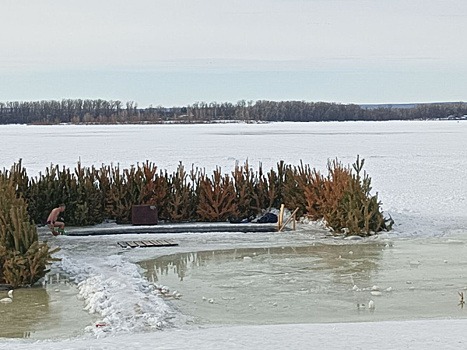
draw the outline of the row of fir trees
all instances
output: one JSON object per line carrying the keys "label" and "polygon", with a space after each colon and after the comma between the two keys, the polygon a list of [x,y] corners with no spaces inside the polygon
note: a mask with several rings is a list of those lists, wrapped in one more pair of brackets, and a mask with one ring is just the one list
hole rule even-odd
{"label": "row of fir trees", "polygon": [[67,204],[66,217],[67,225],[76,226],[92,225],[115,219],[117,223],[130,223],[132,205],[152,204],[158,208],[159,219],[169,222],[222,222],[236,218],[253,218],[272,208],[278,208],[283,204],[291,210],[298,208],[298,215],[308,217],[314,220],[322,219],[336,232],[341,232],[344,228],[351,233],[365,236],[390,228],[387,220],[383,215],[377,193],[371,194],[371,178],[362,170],[364,161],[358,157],[354,165],[345,166],[337,160],[328,162],[328,173],[325,175],[303,163],[297,166],[285,164],[282,160],[277,163],[277,167],[265,172],[260,164],[256,171],[247,162],[242,165],[237,164],[231,173],[223,173],[219,167],[208,174],[204,169],[192,167],[188,171],[181,162],[173,173],[159,168],[149,161],[123,169],[116,165],[108,165],[85,167],[78,163],[74,169],[53,165],[35,177],[29,177],[20,161],[2,174],[15,183],[18,194],[26,201],[29,215],[35,223],[43,223],[51,209],[62,203]]}

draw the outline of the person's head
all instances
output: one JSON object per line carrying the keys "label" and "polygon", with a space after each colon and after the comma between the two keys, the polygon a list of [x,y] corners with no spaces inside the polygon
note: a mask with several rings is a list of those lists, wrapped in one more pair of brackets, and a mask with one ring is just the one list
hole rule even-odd
{"label": "person's head", "polygon": [[66,209],[66,205],[63,203],[62,202],[59,206],[61,212],[62,212]]}

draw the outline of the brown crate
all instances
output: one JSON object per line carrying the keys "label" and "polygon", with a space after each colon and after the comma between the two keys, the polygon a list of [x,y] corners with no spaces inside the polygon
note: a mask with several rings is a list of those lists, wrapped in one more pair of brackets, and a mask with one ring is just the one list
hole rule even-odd
{"label": "brown crate", "polygon": [[132,225],[156,225],[158,222],[158,212],[156,207],[151,205],[132,205]]}

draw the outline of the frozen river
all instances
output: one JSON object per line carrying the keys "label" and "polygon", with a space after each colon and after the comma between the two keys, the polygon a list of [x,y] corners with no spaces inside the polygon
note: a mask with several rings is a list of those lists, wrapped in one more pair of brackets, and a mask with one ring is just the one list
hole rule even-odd
{"label": "frozen river", "polygon": [[[313,167],[324,170],[329,159],[337,158],[345,164],[353,163],[358,155],[366,160],[365,169],[373,179],[373,190],[379,192],[384,211],[396,220],[394,232],[358,242],[329,239],[312,225],[300,225],[298,232],[283,234],[201,234],[169,235],[181,245],[173,248],[121,250],[116,243],[121,237],[62,237],[53,240],[41,232],[41,236],[62,247],[62,262],[53,266],[53,272],[65,274],[67,282],[53,283],[47,288],[49,316],[38,316],[38,324],[47,317],[66,318],[67,313],[56,306],[65,303],[75,310],[87,307],[81,318],[77,310],[76,329],[65,323],[48,321],[52,330],[29,323],[28,337],[34,339],[79,337],[81,344],[92,346],[94,337],[108,334],[132,339],[132,333],[211,325],[254,325],[333,322],[465,318],[465,311],[458,306],[458,292],[467,289],[467,231],[467,186],[465,179],[467,164],[467,123],[451,121],[411,122],[290,123],[205,125],[73,126],[0,126],[0,167],[9,167],[21,157],[29,174],[36,175],[51,163],[73,167],[79,159],[84,165],[119,164],[124,167],[150,159],[162,169],[173,170],[181,160],[188,168],[191,164],[211,170],[220,165],[226,173],[246,159],[254,169],[260,163],[268,170],[281,160],[291,164],[308,163]],[[154,292],[152,279],[182,293],[180,300],[165,300]],[[370,299],[377,305],[372,313],[367,307]],[[30,344],[25,340],[20,343],[7,343],[9,347]],[[71,300],[68,296],[79,292],[78,299]],[[106,327],[95,327],[96,322],[104,322]],[[14,302],[7,311],[15,314]],[[135,240],[141,236],[127,236]]]}

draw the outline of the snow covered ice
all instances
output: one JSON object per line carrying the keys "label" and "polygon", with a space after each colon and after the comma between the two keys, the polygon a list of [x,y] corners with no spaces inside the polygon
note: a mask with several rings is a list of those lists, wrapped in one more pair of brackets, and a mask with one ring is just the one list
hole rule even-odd
{"label": "snow covered ice", "polygon": [[[129,346],[140,349],[241,349],[278,348],[282,349],[331,348],[427,349],[461,348],[466,344],[467,310],[459,309],[457,292],[467,285],[467,270],[464,251],[467,243],[467,187],[464,182],[467,165],[467,123],[450,121],[415,122],[282,123],[262,124],[139,126],[0,126],[1,140],[0,166],[8,167],[20,158],[30,174],[38,173],[51,163],[48,154],[53,154],[58,141],[63,147],[53,162],[73,168],[79,159],[85,165],[119,163],[123,167],[150,159],[162,169],[174,170],[180,160],[189,168],[192,163],[210,170],[219,164],[225,172],[247,159],[254,169],[260,161],[267,170],[281,160],[297,165],[300,160],[324,171],[327,160],[337,158],[346,164],[354,162],[357,154],[366,160],[365,169],[373,179],[373,189],[379,193],[385,212],[393,217],[396,223],[394,232],[380,235],[377,239],[388,246],[385,251],[391,252],[390,244],[401,247],[389,261],[397,261],[399,252],[410,255],[404,247],[413,248],[413,257],[403,261],[407,270],[401,270],[400,280],[386,285],[369,285],[349,284],[348,293],[366,293],[372,297],[361,301],[365,308],[358,312],[373,313],[377,319],[382,311],[386,294],[397,295],[396,282],[416,293],[439,291],[437,296],[458,311],[452,318],[432,316],[416,320],[409,317],[388,321],[343,323],[200,325],[178,308],[175,300],[162,297],[155,283],[147,279],[138,262],[170,254],[242,247],[290,246],[293,242],[322,240],[322,232],[313,225],[296,233],[278,234],[173,234],[169,237],[184,243],[178,247],[149,249],[122,250],[115,243],[122,238],[117,236],[51,238],[42,231],[41,237],[62,247],[59,255],[63,260],[52,268],[67,274],[76,285],[78,298],[83,310],[94,319],[75,336],[57,336],[52,339],[1,339],[0,349],[123,349]],[[456,275],[447,283],[432,286],[433,290],[419,291],[413,272],[424,273],[432,267]],[[102,140],[102,135],[106,135],[106,147],[96,155],[95,148]],[[420,300],[413,309],[429,307],[429,300]],[[218,306],[221,301],[210,295],[205,295],[207,300],[213,298],[212,307]],[[378,272],[384,275],[394,266],[389,264]],[[425,256],[417,256],[417,243]],[[142,239],[134,234],[124,239]],[[244,260],[244,264],[256,263],[253,256],[251,261]],[[12,141],[19,139],[25,140],[23,145]],[[452,254],[439,257],[439,251]],[[345,244],[362,244],[348,240]],[[15,306],[15,301],[4,306]],[[189,297],[182,293],[181,300]],[[376,291],[383,295],[370,295]]]}

